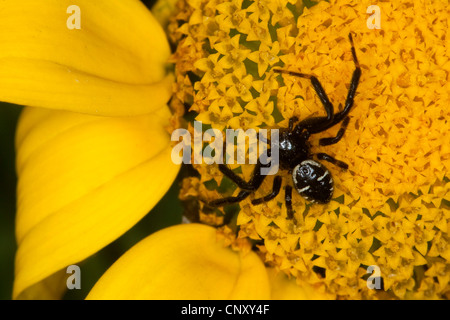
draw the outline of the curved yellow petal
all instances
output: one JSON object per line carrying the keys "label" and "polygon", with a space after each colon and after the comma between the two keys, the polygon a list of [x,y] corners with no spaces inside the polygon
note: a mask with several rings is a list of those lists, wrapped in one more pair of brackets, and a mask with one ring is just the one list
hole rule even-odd
{"label": "curved yellow petal", "polygon": [[16,259],[16,274],[13,296],[17,299],[27,289],[68,265],[79,262],[114,240],[138,222],[162,197],[175,179],[179,167],[171,161],[170,137],[165,130],[170,114],[167,107],[153,114],[133,117],[99,117],[39,108],[26,108],[20,119],[17,132],[18,211],[16,221],[16,233],[18,244]]}
{"label": "curved yellow petal", "polygon": [[216,240],[216,229],[208,226],[197,224],[184,224],[164,229],[151,235],[133,247],[118,260],[100,279],[88,295],[87,299],[227,299],[270,299],[270,291],[267,273],[262,262],[254,252],[245,253],[233,251]]}
{"label": "curved yellow petal", "polygon": [[66,270],[59,270],[59,271],[46,278],[43,280],[32,285],[22,292],[17,298],[23,300],[53,300],[60,299],[67,290],[67,280],[69,276],[66,272]]}
{"label": "curved yellow petal", "polygon": [[278,272],[272,268],[267,269],[271,285],[271,299],[278,300],[324,300],[335,299],[332,295],[325,293],[324,288],[322,287],[315,287],[307,283],[298,284],[295,278],[289,279],[284,273]]}
{"label": "curved yellow petal", "polygon": [[[145,6],[139,0],[46,0],[45,2],[32,0],[2,0],[0,4],[0,82],[0,100],[25,105],[67,110],[100,115],[136,115],[150,112],[164,106],[170,96],[172,77],[166,77],[165,64],[170,54],[169,46],[163,29]],[[79,21],[79,29],[70,29],[74,21]]]}

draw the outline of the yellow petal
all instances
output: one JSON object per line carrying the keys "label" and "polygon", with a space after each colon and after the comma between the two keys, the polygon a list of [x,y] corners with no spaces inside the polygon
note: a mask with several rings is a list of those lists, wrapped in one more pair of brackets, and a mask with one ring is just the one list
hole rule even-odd
{"label": "yellow petal", "polygon": [[170,137],[164,130],[170,115],[167,107],[154,114],[123,118],[98,117],[40,108],[26,108],[20,118],[17,133],[18,208],[16,224],[18,247],[16,258],[16,275],[13,295],[16,299],[28,288],[69,265],[79,262],[119,237],[143,217],[162,197],[175,179],[179,167],[171,161]]}
{"label": "yellow petal", "polygon": [[[5,0],[0,2],[0,83],[0,100],[20,104],[104,115],[133,115],[151,112],[165,105],[170,96],[171,78],[166,77],[165,65],[170,53],[168,42],[162,28],[143,4],[137,0],[77,0],[48,0],[44,2],[32,0]],[[78,17],[80,22],[80,29],[71,29],[67,26]],[[79,13],[67,9],[74,3],[79,7]]]}
{"label": "yellow petal", "polygon": [[198,224],[185,224],[168,228],[151,235],[133,247],[118,260],[100,279],[89,294],[88,299],[229,299],[266,299],[270,298],[268,278],[264,265],[254,252],[245,253],[233,251],[228,247],[224,247],[222,243],[217,242],[215,228]]}
{"label": "yellow petal", "polygon": [[323,287],[315,287],[307,283],[297,284],[295,278],[289,279],[284,273],[278,272],[272,268],[267,269],[269,275],[271,286],[271,299],[278,300],[324,300],[333,299],[333,296],[324,292],[325,288]]}
{"label": "yellow petal", "polygon": [[22,292],[18,298],[24,300],[53,300],[60,299],[67,290],[67,280],[69,275],[66,272],[66,270],[61,270],[48,277],[43,280],[32,285]]}

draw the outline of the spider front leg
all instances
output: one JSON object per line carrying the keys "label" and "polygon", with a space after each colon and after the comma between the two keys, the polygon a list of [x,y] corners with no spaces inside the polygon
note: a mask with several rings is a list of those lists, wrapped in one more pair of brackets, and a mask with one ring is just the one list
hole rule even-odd
{"label": "spider front leg", "polygon": [[343,111],[336,113],[333,121],[326,129],[330,128],[341,121],[347,116],[351,109],[354,103],[354,99],[361,75],[361,68],[359,62],[357,58],[352,35],[350,32],[348,36],[351,44],[351,50],[354,63],[355,67],[350,84],[350,85],[345,104]]}
{"label": "spider front leg", "polygon": [[[351,49],[353,60],[355,67],[351,80],[345,103],[343,110],[334,114],[333,120],[326,126],[322,127],[320,131],[315,130],[310,133],[316,133],[327,130],[335,125],[340,122],[347,117],[350,111],[354,104],[354,100],[359,83],[362,71],[358,60],[356,55],[356,51],[354,45],[352,34],[351,33],[348,35],[351,45]],[[320,117],[318,121],[325,121],[326,117]]]}
{"label": "spider front leg", "polygon": [[338,132],[336,136],[334,137],[327,138],[323,138],[319,140],[319,145],[323,146],[335,144],[340,141],[344,134],[346,130],[350,119],[348,118],[350,117],[346,117],[342,123],[341,127]]}
{"label": "spider front leg", "polygon": [[327,117],[316,117],[303,120],[296,126],[295,130],[299,132],[304,129],[308,130],[309,133],[314,134],[325,131],[340,122],[347,117],[354,103],[354,100],[361,75],[361,68],[357,58],[352,35],[350,32],[348,36],[351,44],[351,51],[355,67],[350,84],[349,89],[343,110],[333,114],[333,106],[327,96],[325,91],[316,77],[311,75],[300,73],[284,70],[274,69],[274,72],[288,74],[299,77],[306,78],[310,80],[319,98],[324,106],[327,113]]}
{"label": "spider front leg", "polygon": [[[319,80],[313,75],[306,74],[287,70],[277,69],[273,69],[274,72],[288,74],[290,75],[308,79],[310,80],[312,85],[325,109],[327,116],[325,117],[318,117],[302,120],[296,127],[308,129],[313,129],[312,133],[323,131],[322,127],[326,126],[333,122],[334,116],[334,108],[327,95]],[[290,118],[290,127],[293,123]]]}

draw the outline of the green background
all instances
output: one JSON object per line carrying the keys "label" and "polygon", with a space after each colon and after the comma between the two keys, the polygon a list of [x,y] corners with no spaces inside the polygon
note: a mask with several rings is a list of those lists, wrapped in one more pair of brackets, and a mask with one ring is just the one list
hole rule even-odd
{"label": "green background", "polygon": [[16,124],[21,108],[18,106],[0,103],[0,243],[0,299],[10,299],[11,297],[14,268],[14,257],[16,246],[14,232],[15,204],[15,197],[16,179],[14,163],[15,154],[14,149],[14,136]]}

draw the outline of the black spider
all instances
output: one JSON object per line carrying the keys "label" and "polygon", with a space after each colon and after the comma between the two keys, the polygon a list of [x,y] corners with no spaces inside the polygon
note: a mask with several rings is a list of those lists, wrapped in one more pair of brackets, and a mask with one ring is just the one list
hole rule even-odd
{"label": "black spider", "polygon": [[[312,75],[283,70],[273,70],[277,72],[309,79],[326,111],[327,117],[312,117],[299,122],[296,117],[290,118],[288,128],[281,129],[279,135],[279,165],[281,170],[287,170],[292,176],[293,184],[298,193],[308,201],[324,204],[331,200],[333,193],[333,179],[327,168],[319,162],[312,159],[313,155],[310,150],[309,136],[325,131],[341,122],[341,127],[335,137],[319,139],[319,145],[323,146],[337,143],[343,136],[349,121],[348,115],[353,105],[354,99],[361,74],[360,66],[356,56],[352,35],[349,34],[352,55],[355,66],[344,108],[341,112],[334,113],[333,106],[318,79]],[[206,204],[211,207],[218,207],[240,202],[258,189],[267,175],[261,175],[261,168],[266,166],[259,159],[255,167],[250,181],[246,182],[224,164],[219,164],[220,171],[234,182],[241,190],[237,196],[223,198],[212,201]],[[277,175],[273,181],[273,189],[271,193],[263,197],[252,200],[252,205],[257,205],[275,198],[281,189],[282,177]],[[285,199],[288,218],[293,219],[292,198],[292,187],[288,183],[285,188]],[[327,161],[343,169],[347,169],[348,165],[324,153],[316,153],[317,159]]]}

